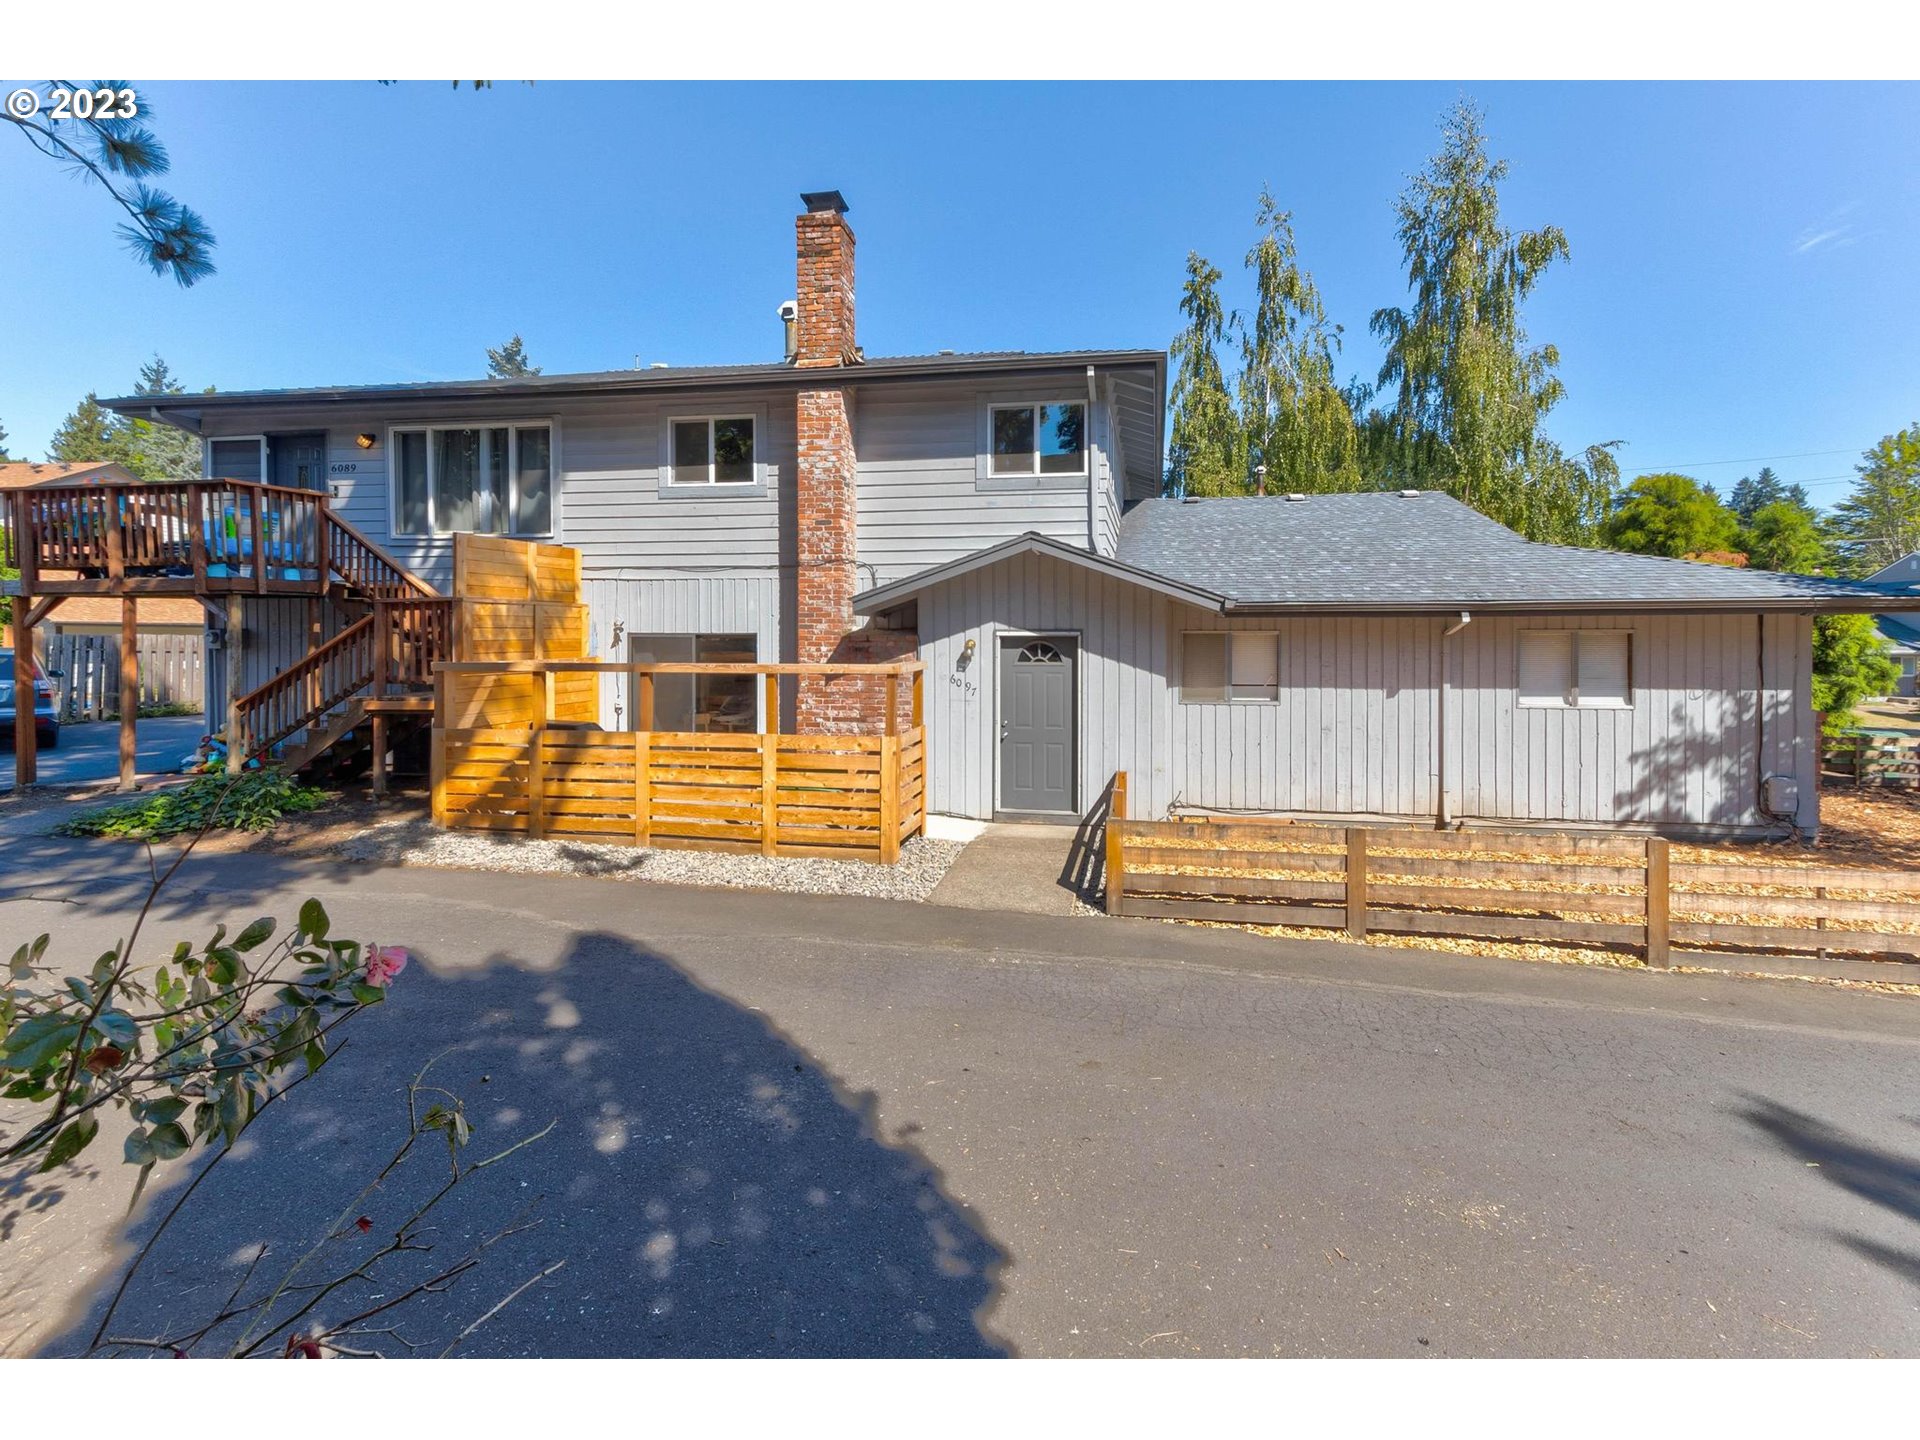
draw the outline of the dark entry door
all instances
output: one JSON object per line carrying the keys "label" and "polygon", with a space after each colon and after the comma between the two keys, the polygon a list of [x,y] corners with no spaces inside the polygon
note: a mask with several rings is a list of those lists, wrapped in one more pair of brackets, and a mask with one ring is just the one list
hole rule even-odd
{"label": "dark entry door", "polygon": [[274,435],[269,442],[272,474],[271,483],[284,487],[319,491],[327,488],[326,437],[324,433]]}
{"label": "dark entry door", "polygon": [[1000,747],[1000,810],[1015,812],[1075,814],[1075,642],[1065,638],[1002,637],[999,661]]}

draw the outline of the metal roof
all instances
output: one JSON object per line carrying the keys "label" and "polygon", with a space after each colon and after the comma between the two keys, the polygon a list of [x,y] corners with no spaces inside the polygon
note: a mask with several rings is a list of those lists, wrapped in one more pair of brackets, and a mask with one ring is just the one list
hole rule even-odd
{"label": "metal roof", "polygon": [[[1835,613],[1920,610],[1920,587],[1807,577],[1599,550],[1533,543],[1440,492],[1367,492],[1287,498],[1161,499],[1138,503],[1123,517],[1116,560],[1105,561],[1052,541],[1047,548],[1062,559],[1186,589],[1200,605],[1227,613],[1434,613],[1458,611],[1778,610]],[[868,592],[854,600],[862,613],[888,607],[933,584],[1003,557],[1004,545]]]}

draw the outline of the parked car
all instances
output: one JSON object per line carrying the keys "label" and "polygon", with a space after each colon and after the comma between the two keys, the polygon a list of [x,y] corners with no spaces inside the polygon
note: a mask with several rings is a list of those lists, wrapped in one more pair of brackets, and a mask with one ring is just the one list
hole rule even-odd
{"label": "parked car", "polygon": [[[34,694],[33,709],[38,747],[42,749],[57,749],[59,738],[59,724],[52,676],[36,663],[34,667]],[[16,714],[14,671],[14,650],[0,648],[0,743],[10,748],[13,742]]]}

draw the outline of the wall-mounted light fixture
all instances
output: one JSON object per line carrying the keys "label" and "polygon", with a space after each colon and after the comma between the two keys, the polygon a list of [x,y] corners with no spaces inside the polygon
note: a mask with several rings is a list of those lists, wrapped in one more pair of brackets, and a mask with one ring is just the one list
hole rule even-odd
{"label": "wall-mounted light fixture", "polygon": [[956,668],[963,671],[970,667],[973,660],[977,646],[977,640],[971,637],[966,640],[957,661]]}
{"label": "wall-mounted light fixture", "polygon": [[377,443],[377,436],[372,433],[358,433],[355,438],[356,445],[363,450],[371,450]]}

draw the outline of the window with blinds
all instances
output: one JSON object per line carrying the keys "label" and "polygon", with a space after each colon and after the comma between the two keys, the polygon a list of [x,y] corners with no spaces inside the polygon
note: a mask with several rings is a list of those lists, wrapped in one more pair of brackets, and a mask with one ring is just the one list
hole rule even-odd
{"label": "window with blinds", "polygon": [[1278,634],[1274,632],[1258,631],[1187,632],[1184,636],[1180,693],[1182,702],[1273,701],[1279,698]]}
{"label": "window with blinds", "polygon": [[1521,706],[1537,708],[1602,708],[1631,706],[1632,632],[1611,630],[1583,630],[1579,631],[1525,631],[1519,635],[1518,699]]}

